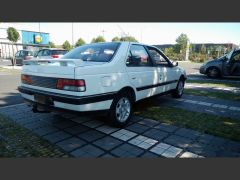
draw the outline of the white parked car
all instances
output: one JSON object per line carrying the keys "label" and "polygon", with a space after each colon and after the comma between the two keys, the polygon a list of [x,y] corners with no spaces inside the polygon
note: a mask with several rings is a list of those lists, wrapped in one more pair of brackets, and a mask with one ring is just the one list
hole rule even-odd
{"label": "white parked car", "polygon": [[97,43],[84,45],[76,48],[64,55],[61,59],[53,60],[50,59],[29,61],[23,66],[21,78],[22,82],[18,89],[21,93],[22,97],[32,106],[34,111],[46,110],[50,110],[58,108],[66,110],[70,110],[82,112],[91,111],[108,110],[109,116],[111,121],[114,125],[121,126],[125,125],[129,120],[131,116],[133,103],[142,99],[156,95],[170,93],[177,98],[181,97],[183,93],[186,76],[185,70],[177,66],[177,63],[172,63],[160,50],[155,47],[131,42],[111,42],[109,43]]}
{"label": "white parked car", "polygon": [[60,58],[68,52],[67,50],[59,48],[45,48],[40,50],[39,50],[34,57],[34,59],[51,59]]}

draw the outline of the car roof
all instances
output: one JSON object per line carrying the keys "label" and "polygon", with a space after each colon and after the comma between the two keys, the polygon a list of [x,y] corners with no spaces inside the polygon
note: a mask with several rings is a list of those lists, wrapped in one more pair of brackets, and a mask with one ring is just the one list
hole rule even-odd
{"label": "car roof", "polygon": [[66,49],[60,48],[44,48],[40,50],[65,50],[68,51]]}
{"label": "car roof", "polygon": [[24,50],[18,50],[17,52],[23,51],[28,52],[34,52],[32,50],[28,50],[22,49]]}
{"label": "car roof", "polygon": [[127,44],[131,45],[132,44],[141,45],[151,47],[153,47],[158,49],[160,49],[155,46],[142,43],[129,41],[116,41],[112,42],[104,42],[90,43],[85,45],[94,44],[105,44],[116,43]]}

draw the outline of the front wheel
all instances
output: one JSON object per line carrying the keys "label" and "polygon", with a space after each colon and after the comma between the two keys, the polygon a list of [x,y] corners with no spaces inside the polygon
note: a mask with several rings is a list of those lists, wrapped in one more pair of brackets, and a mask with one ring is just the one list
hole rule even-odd
{"label": "front wheel", "polygon": [[113,101],[112,105],[111,106],[109,114],[110,120],[112,125],[119,127],[122,127],[127,124],[131,117],[132,113],[132,107],[133,101],[130,95],[126,93],[122,93],[118,95],[117,95]]}
{"label": "front wheel", "polygon": [[184,89],[185,81],[182,77],[178,82],[176,89],[173,91],[172,96],[172,97],[177,98],[181,98],[183,94]]}
{"label": "front wheel", "polygon": [[210,68],[207,70],[207,76],[211,78],[216,78],[220,77],[220,73],[218,69],[214,67]]}

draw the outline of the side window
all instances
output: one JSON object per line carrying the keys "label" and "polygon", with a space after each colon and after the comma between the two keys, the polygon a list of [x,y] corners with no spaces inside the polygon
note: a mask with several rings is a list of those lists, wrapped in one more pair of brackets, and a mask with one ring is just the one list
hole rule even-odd
{"label": "side window", "polygon": [[20,53],[20,51],[18,51],[15,56],[18,57],[19,57]]}
{"label": "side window", "polygon": [[131,45],[129,53],[127,62],[127,66],[150,66],[151,64],[149,56],[147,52],[143,46],[139,45]]}
{"label": "side window", "polygon": [[232,60],[235,62],[236,61],[240,62],[240,52],[237,52],[234,56],[233,54]]}
{"label": "side window", "polygon": [[150,47],[147,47],[151,56],[152,59],[156,65],[159,65],[168,66],[169,64],[167,60],[154,48]]}
{"label": "side window", "polygon": [[24,51],[20,51],[19,56],[22,57],[24,56]]}
{"label": "side window", "polygon": [[50,56],[50,51],[48,50],[44,50],[43,52],[43,56]]}
{"label": "side window", "polygon": [[42,56],[43,52],[43,50],[40,50],[37,54],[37,56]]}

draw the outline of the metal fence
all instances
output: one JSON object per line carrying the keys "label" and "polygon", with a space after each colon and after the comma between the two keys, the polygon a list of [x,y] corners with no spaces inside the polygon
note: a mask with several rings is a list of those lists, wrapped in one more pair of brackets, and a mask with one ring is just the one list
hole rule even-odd
{"label": "metal fence", "polygon": [[0,42],[0,59],[12,59],[14,55],[15,55],[18,50],[27,49],[33,51],[37,51],[42,48],[47,47],[49,46],[47,45],[38,45],[26,44],[16,43],[4,42]]}

